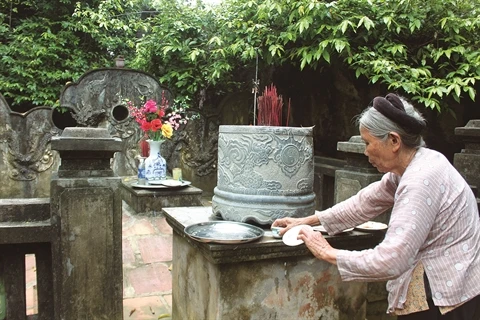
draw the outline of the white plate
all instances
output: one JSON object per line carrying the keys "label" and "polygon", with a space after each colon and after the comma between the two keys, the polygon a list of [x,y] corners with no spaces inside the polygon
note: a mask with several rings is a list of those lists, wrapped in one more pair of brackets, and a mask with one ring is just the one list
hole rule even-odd
{"label": "white plate", "polygon": [[286,245],[291,246],[297,246],[303,243],[305,242],[302,240],[297,239],[299,233],[302,228],[305,227],[312,228],[311,226],[307,225],[299,225],[294,227],[293,227],[289,230],[283,235],[282,240]]}
{"label": "white plate", "polygon": [[388,224],[387,226],[386,224],[374,221],[369,221],[355,227],[355,229],[361,230],[364,231],[371,231],[384,230],[388,228]]}
{"label": "white plate", "polygon": [[178,187],[186,184],[183,183],[187,181],[182,181],[170,179],[165,179],[167,180],[155,180],[149,181],[149,184],[156,185],[163,185],[169,187]]}
{"label": "white plate", "polygon": [[[313,227],[313,230],[318,231],[319,231],[324,234],[328,234],[328,233],[324,227],[320,225],[321,226],[317,226]],[[346,229],[339,233],[341,233],[349,232],[355,229],[353,228],[350,228]]]}
{"label": "white plate", "polygon": [[[191,184],[191,182],[189,181],[181,180],[183,181],[171,180],[155,180],[153,181],[149,181],[149,183],[144,185],[141,185],[137,183],[132,183],[131,186],[136,188],[153,189],[160,189],[177,188],[187,186]],[[171,181],[176,181],[173,183],[169,182]]]}

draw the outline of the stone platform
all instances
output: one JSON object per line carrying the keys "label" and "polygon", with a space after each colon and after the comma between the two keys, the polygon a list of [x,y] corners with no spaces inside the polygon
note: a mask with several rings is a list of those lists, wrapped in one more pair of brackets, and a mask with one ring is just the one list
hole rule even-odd
{"label": "stone platform", "polygon": [[[221,244],[201,242],[191,239],[184,231],[186,226],[207,221],[218,220],[210,207],[163,208],[166,221],[173,227],[172,286],[173,290],[172,311],[172,319],[194,319],[199,317],[212,320],[232,319],[341,319],[362,320],[366,319],[367,293],[367,284],[363,282],[343,282],[336,267],[314,257],[304,244],[294,247],[287,246],[279,239],[272,238],[270,230],[266,229],[263,238],[253,242],[237,244]],[[337,236],[326,236],[327,240],[336,248],[356,250],[374,247],[381,240],[382,234],[361,232],[357,230]]]}
{"label": "stone platform", "polygon": [[153,189],[145,189],[132,187],[132,183],[136,183],[136,177],[126,177],[122,179],[121,190],[121,194],[122,200],[126,202],[133,210],[137,214],[143,214],[150,215],[161,212],[163,207],[175,207],[202,206],[202,190],[191,185],[185,187],[175,188]]}

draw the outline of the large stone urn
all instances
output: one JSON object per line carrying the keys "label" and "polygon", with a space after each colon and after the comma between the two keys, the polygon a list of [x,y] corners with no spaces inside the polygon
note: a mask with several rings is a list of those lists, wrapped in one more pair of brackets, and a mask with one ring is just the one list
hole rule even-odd
{"label": "large stone urn", "polygon": [[214,192],[212,203],[213,212],[225,220],[241,222],[251,222],[262,225],[271,224],[275,219],[283,217],[301,217],[313,214],[315,209],[315,195],[313,191],[314,172],[313,163],[313,127],[304,128],[292,127],[246,126],[220,126],[219,130],[218,153],[218,180]]}

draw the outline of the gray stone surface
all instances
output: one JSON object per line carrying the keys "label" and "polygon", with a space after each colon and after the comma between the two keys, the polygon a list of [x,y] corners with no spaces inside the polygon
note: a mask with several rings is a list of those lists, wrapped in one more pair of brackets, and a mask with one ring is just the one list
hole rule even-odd
{"label": "gray stone surface", "polygon": [[315,175],[314,180],[314,191],[316,195],[315,201],[317,210],[324,210],[334,205],[335,183],[335,171],[343,169],[346,165],[346,161],[337,159],[318,156],[314,156],[314,171]]}
{"label": "gray stone surface", "polygon": [[[106,319],[119,320],[123,319],[122,235],[122,201],[120,191],[121,178],[116,177],[108,165],[115,149],[120,149],[121,141],[101,135],[97,138],[91,138],[97,130],[89,128],[76,130],[65,138],[61,136],[52,143],[52,148],[58,148],[63,161],[58,174],[53,176],[51,184],[51,220],[55,230],[52,247],[53,255],[53,278],[56,308],[56,319]],[[78,141],[88,137],[89,151]]]}
{"label": "gray stone surface", "polygon": [[346,165],[343,169],[335,171],[335,203],[340,202],[354,195],[363,188],[367,186],[371,183],[379,180],[383,174],[382,174],[368,162],[368,158],[364,155],[365,143],[361,140],[360,136],[353,136],[346,142],[338,142],[338,150],[345,152]]}
{"label": "gray stone surface", "polygon": [[0,222],[25,222],[44,221],[50,219],[50,198],[30,198],[24,199],[14,198],[12,199],[0,199]]}
{"label": "gray stone surface", "polygon": [[111,165],[111,159],[114,155],[116,151],[121,151],[123,144],[120,138],[112,138],[104,128],[78,128],[74,127],[64,131],[65,136],[53,137],[51,143],[53,149],[59,152],[62,161],[57,173],[58,177],[63,178],[72,177],[109,177],[114,175]]}
{"label": "gray stone surface", "polygon": [[[320,319],[365,319],[366,307],[366,283],[342,282],[336,267],[313,257],[305,246],[287,247],[281,240],[271,237],[268,232],[259,241],[242,244],[215,244],[199,242],[191,239],[184,232],[185,226],[216,219],[210,207],[184,207],[180,208],[164,208],[164,214],[174,231],[173,250],[173,308],[172,319]],[[379,238],[372,234],[354,231],[350,235],[327,237],[333,246],[340,248],[349,247],[355,249],[374,247]]]}
{"label": "gray stone surface", "polygon": [[164,207],[177,207],[200,206],[202,205],[202,190],[191,185],[186,187],[165,189],[147,189],[135,188],[131,186],[132,182],[136,182],[136,178],[131,177],[129,178],[124,178],[121,185],[121,192],[122,198],[133,210],[136,214],[145,215],[154,215],[161,212]]}
{"label": "gray stone surface", "polygon": [[315,195],[313,191],[314,172],[313,167],[313,149],[312,128],[277,127],[259,126],[220,126],[219,135],[217,183],[212,201],[212,206],[215,213],[226,220],[246,222],[251,221],[260,224],[271,224],[275,219],[288,216],[301,217],[313,214],[315,207]]}
{"label": "gray stone surface", "polygon": [[475,119],[468,121],[467,125],[464,126],[466,127],[459,127],[455,128],[455,135],[460,136],[466,138],[464,139],[472,138],[473,141],[478,141],[479,138],[480,140],[480,120],[478,119]]}
{"label": "gray stone surface", "polygon": [[477,188],[480,188],[480,120],[470,120],[465,127],[459,127],[455,129],[455,134],[459,136],[465,144],[465,148],[461,152],[454,155],[454,165],[458,171],[459,171],[469,184]]}
{"label": "gray stone surface", "polygon": [[365,149],[365,144],[363,140],[362,140],[360,136],[352,136],[347,142],[343,142],[341,141],[337,143],[337,150],[339,151],[352,153],[356,153],[363,154]]}
{"label": "gray stone surface", "polygon": [[51,120],[51,107],[36,107],[24,113],[13,112],[0,93],[0,173],[2,180],[0,187],[0,198],[28,198],[45,197],[49,196],[50,178],[51,174],[58,166],[58,155],[50,149],[50,139],[60,131],[53,124]]}

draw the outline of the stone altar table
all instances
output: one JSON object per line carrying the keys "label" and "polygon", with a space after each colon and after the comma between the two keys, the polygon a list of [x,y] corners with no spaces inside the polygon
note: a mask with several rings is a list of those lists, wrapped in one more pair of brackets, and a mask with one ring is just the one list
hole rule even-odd
{"label": "stone altar table", "polygon": [[[342,282],[336,267],[313,257],[305,245],[291,247],[284,245],[281,239],[274,239],[268,230],[264,237],[255,242],[239,244],[215,244],[195,241],[185,234],[184,229],[187,225],[219,219],[213,215],[211,207],[175,207],[162,209],[167,221],[173,228],[173,266],[172,270],[173,292],[172,319],[239,319],[332,319],[365,320],[366,306],[367,283]],[[353,231],[347,234],[336,236],[327,236],[328,241],[335,247],[355,250],[374,247],[380,241],[383,234],[376,234]]]}
{"label": "stone altar table", "polygon": [[121,189],[121,198],[138,214],[150,214],[154,212],[160,213],[164,207],[175,207],[202,206],[202,190],[191,185],[186,187],[166,189],[149,189],[135,188],[131,186],[132,181],[135,182],[136,178],[127,177],[122,180]]}

